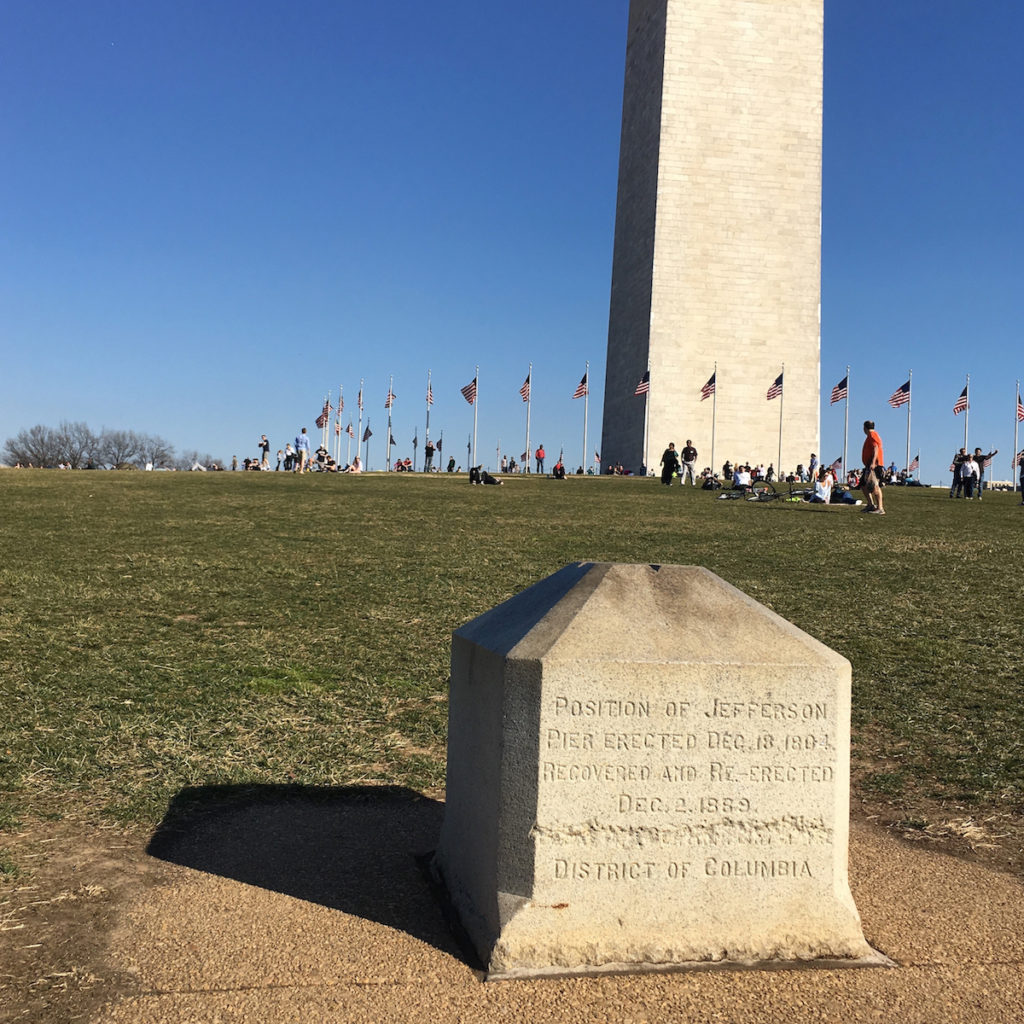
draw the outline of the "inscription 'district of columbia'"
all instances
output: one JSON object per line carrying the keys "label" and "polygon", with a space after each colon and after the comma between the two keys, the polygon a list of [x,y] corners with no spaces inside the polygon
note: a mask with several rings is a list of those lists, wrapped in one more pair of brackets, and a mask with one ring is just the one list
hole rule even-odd
{"label": "inscription 'district of columbia'", "polygon": [[458,630],[453,638],[447,802],[435,868],[491,977],[679,967],[711,963],[807,962],[884,963],[865,941],[847,881],[850,673],[847,661],[705,570],[694,567],[585,564],[570,566]]}

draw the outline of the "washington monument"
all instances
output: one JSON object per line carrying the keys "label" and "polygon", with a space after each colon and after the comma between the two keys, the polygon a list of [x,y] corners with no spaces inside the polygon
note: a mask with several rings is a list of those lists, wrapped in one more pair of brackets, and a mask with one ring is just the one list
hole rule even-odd
{"label": "washington monument", "polygon": [[[601,454],[604,464],[621,463],[636,473],[645,462],[655,469],[665,445],[691,439],[699,452],[698,468],[711,464],[714,415],[714,460],[771,464],[789,470],[819,450],[822,88],[824,0],[630,0]],[[649,392],[635,395],[649,368]]]}

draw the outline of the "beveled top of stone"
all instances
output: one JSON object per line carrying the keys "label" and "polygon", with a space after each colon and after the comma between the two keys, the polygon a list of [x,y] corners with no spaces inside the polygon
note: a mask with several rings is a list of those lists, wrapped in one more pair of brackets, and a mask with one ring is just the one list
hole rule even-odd
{"label": "beveled top of stone", "polygon": [[695,566],[580,562],[569,565],[459,628],[454,635],[492,652],[516,659],[554,661],[613,661],[667,663],[804,665],[849,669],[847,660],[703,567]]}

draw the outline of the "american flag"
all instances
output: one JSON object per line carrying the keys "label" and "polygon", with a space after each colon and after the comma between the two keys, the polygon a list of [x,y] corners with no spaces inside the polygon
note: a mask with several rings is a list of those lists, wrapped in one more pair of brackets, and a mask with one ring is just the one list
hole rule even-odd
{"label": "american flag", "polygon": [[360,411],[364,409],[363,400],[363,395],[362,388],[360,388],[357,398],[357,405]]}
{"label": "american flag", "polygon": [[832,472],[838,476],[838,474],[842,466],[842,457],[839,457],[831,464],[829,468]]}
{"label": "american flag", "polygon": [[650,389],[650,372],[648,369],[639,381],[634,392],[634,396],[641,396],[649,393]]}
{"label": "american flag", "polygon": [[434,400],[432,390],[432,385],[428,383],[428,388],[426,398],[426,402],[428,406],[433,406]]}
{"label": "american flag", "polygon": [[521,454],[520,461],[524,463],[528,461],[528,452],[525,451]]}
{"label": "american flag", "polygon": [[912,459],[908,469],[908,473],[912,473],[918,471],[920,466],[920,462],[919,455],[917,455]]}
{"label": "american flag", "polygon": [[588,395],[588,375],[586,372],[582,378],[573,395],[573,399],[578,399]]}
{"label": "american flag", "polygon": [[1024,463],[1024,449],[1022,449],[1015,457],[1012,464],[1013,466],[1017,466]]}
{"label": "american flag", "polygon": [[363,442],[367,441],[371,437],[373,436],[369,424],[368,424],[364,431],[362,439]]}
{"label": "american flag", "polygon": [[955,416],[962,412],[968,409],[968,388],[966,385],[953,407],[953,412]]}
{"label": "american flag", "polygon": [[418,433],[416,436],[415,434],[412,443],[414,450],[418,448]]}
{"label": "american flag", "polygon": [[[717,370],[711,376],[701,390],[701,402],[716,393],[716,382]],[[769,394],[769,398],[774,397]],[[781,383],[781,375],[779,380]]]}
{"label": "american flag", "polygon": [[440,453],[442,449],[443,438],[439,439],[435,447],[437,452]]}
{"label": "american flag", "polygon": [[329,401],[325,400],[322,412],[316,419],[315,423],[318,428],[323,429],[327,424],[329,420],[331,409]]}
{"label": "american flag", "polygon": [[393,445],[397,445],[397,443],[394,438],[392,434],[389,437],[389,446]]}
{"label": "american flag", "polygon": [[532,374],[528,374],[528,375],[520,389],[519,392],[524,402],[529,402],[531,393],[531,378]]}
{"label": "american flag", "polygon": [[981,468],[984,469],[988,468],[991,464],[993,460],[993,456],[989,455],[991,456],[983,457],[980,459],[981,464]]}
{"label": "american flag", "polygon": [[848,376],[845,377],[832,389],[830,401],[830,405],[835,404],[848,397]]}
{"label": "american flag", "polygon": [[337,410],[337,414],[340,416],[344,409],[344,401],[342,396],[339,391],[339,397]]}
{"label": "american flag", "polygon": [[385,403],[385,409],[391,408],[396,397],[390,388],[389,389]]}
{"label": "american flag", "polygon": [[769,401],[781,396],[783,392],[783,375],[781,372],[769,388],[766,396]]}
{"label": "american flag", "polygon": [[355,434],[354,433],[353,426],[351,420],[348,425],[346,432],[350,438],[354,438]]}
{"label": "american flag", "polygon": [[888,404],[895,409],[909,403],[911,398],[911,392],[909,378],[906,383],[896,390],[888,400]]}
{"label": "american flag", "polygon": [[335,427],[335,432],[336,436],[340,436],[342,430],[340,420],[336,420]]}
{"label": "american flag", "polygon": [[460,391],[467,402],[472,406],[476,400],[478,390],[477,383],[477,378],[475,377],[469,384],[461,388]]}
{"label": "american flag", "polygon": [[1017,410],[1016,415],[1018,421],[1024,421],[1024,402],[1023,404],[1020,397],[1018,393],[1017,402]]}

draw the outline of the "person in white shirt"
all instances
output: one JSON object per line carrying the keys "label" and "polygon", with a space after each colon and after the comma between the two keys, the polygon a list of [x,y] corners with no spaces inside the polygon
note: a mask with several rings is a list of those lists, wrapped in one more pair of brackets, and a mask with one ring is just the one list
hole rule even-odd
{"label": "person in white shirt", "polygon": [[827,470],[822,470],[817,476],[814,482],[813,493],[809,500],[811,503],[820,503],[829,504],[831,500],[832,484],[831,477]]}
{"label": "person in white shirt", "polygon": [[963,460],[959,467],[960,480],[962,484],[963,488],[964,497],[968,499],[973,498],[975,486],[979,478],[979,468],[972,455],[968,454]]}

